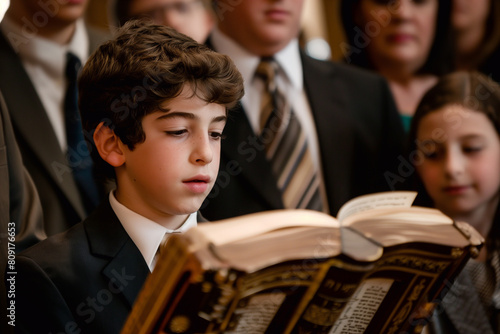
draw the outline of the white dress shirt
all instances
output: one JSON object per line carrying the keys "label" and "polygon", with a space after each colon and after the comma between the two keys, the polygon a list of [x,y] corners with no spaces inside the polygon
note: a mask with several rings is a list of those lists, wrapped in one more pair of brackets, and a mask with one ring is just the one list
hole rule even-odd
{"label": "white dress shirt", "polygon": [[67,83],[65,78],[66,54],[69,51],[78,57],[83,65],[88,58],[89,42],[88,36],[83,19],[79,19],[76,24],[76,29],[69,44],[62,45],[41,37],[36,34],[28,35],[23,31],[24,28],[19,26],[7,17],[4,17],[0,25],[3,32],[20,58],[24,67],[28,74],[39,96],[48,116],[60,145],[63,152],[66,152],[67,147],[65,123],[64,116],[64,101]]}
{"label": "white dress shirt", "polygon": [[110,204],[113,210],[120,221],[123,227],[141,253],[151,272],[154,268],[154,259],[161,242],[166,234],[178,233],[182,233],[193,227],[197,226],[197,212],[190,214],[184,223],[178,228],[174,230],[168,229],[153,221],[136,213],[117,201],[113,191],[111,191],[109,197]]}

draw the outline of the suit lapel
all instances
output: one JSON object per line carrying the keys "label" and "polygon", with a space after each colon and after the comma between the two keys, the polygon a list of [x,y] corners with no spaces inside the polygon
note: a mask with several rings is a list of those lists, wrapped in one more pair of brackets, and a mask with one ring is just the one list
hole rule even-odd
{"label": "suit lapel", "polygon": [[346,107],[347,103],[346,99],[353,98],[352,93],[343,91],[343,84],[335,74],[335,69],[331,64],[315,60],[301,53],[303,68],[305,88],[314,119],[318,138],[323,177],[326,188],[331,215],[336,215],[336,209],[349,199],[344,189],[350,189],[352,152],[354,146],[352,128],[353,121]]}
{"label": "suit lapel", "polygon": [[40,168],[44,168],[50,177],[66,196],[80,216],[84,217],[85,213],[71,170],[67,165],[66,158],[61,149],[50,122],[45,112],[43,105],[20,60],[1,32],[0,34],[0,87],[5,96],[13,96],[7,102],[11,115],[12,122],[21,144],[27,146],[40,162]]}
{"label": "suit lapel", "polygon": [[241,176],[247,180],[249,187],[256,191],[273,209],[280,209],[284,207],[281,198],[281,193],[276,185],[277,183],[276,179],[271,172],[271,166],[265,155],[264,146],[258,143],[258,138],[253,131],[240,102],[237,107],[229,113],[229,117],[224,132],[226,136],[231,139],[222,142],[221,154],[222,156],[220,174],[225,173],[224,169],[229,162],[237,162]]}
{"label": "suit lapel", "polygon": [[125,231],[112,209],[108,201],[106,199],[84,223],[87,233],[90,245],[91,253],[99,257],[105,257],[109,259],[108,263],[103,267],[102,274],[107,280],[109,285],[119,290],[131,308],[150,271],[139,250]]}
{"label": "suit lapel", "polygon": [[132,240],[128,238],[123,247],[109,263],[104,269],[102,273],[109,280],[110,284],[114,284],[122,293],[131,308],[146,279],[150,272],[142,256]]}

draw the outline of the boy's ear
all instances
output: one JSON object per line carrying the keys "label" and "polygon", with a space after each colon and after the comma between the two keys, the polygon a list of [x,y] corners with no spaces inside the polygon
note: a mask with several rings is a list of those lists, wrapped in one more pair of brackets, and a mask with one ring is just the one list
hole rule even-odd
{"label": "boy's ear", "polygon": [[118,167],[124,164],[125,160],[125,156],[122,148],[123,144],[117,135],[107,126],[102,122],[97,126],[93,136],[94,141],[97,149],[102,159],[114,167]]}

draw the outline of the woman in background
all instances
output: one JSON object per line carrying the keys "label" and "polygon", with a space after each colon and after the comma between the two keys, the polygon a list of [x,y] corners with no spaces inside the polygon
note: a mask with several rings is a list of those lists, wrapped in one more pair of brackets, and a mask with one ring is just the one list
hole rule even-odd
{"label": "woman in background", "polygon": [[342,0],[341,10],[344,29],[348,43],[348,47],[341,47],[347,63],[374,70],[378,72],[388,80],[403,122],[407,130],[413,114],[421,98],[428,89],[436,83],[439,76],[448,73],[453,69],[452,58],[453,44],[450,14],[451,10],[451,0]]}
{"label": "woman in background", "polygon": [[500,67],[499,63],[500,53],[500,1],[496,0],[478,0],[474,1],[466,0],[454,0],[453,5],[452,18],[452,22],[455,33],[456,43],[456,65],[458,69],[469,70],[477,70],[491,77],[498,82],[500,81]]}

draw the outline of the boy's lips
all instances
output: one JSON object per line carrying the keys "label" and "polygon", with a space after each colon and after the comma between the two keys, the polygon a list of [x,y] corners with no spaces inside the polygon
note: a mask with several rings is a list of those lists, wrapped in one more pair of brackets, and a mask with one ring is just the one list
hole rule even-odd
{"label": "boy's lips", "polygon": [[195,193],[203,193],[208,189],[210,182],[210,177],[206,175],[198,175],[194,177],[183,181],[183,182],[187,187],[190,190]]}

